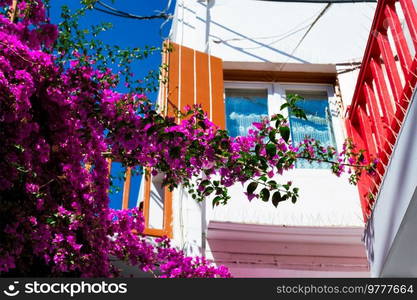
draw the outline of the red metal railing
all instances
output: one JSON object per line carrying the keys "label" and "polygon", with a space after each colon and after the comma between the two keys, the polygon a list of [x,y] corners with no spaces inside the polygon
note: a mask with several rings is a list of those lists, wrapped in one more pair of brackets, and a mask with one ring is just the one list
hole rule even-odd
{"label": "red metal railing", "polygon": [[[359,148],[368,150],[365,154],[367,159],[377,158],[380,162],[378,167],[376,176],[370,176],[363,173],[358,186],[365,221],[369,217],[394,146],[416,84],[417,76],[417,60],[415,55],[417,47],[417,13],[412,0],[379,0],[367,45],[361,66],[352,102],[347,113],[346,125],[348,134]],[[400,15],[405,22],[401,23]]]}

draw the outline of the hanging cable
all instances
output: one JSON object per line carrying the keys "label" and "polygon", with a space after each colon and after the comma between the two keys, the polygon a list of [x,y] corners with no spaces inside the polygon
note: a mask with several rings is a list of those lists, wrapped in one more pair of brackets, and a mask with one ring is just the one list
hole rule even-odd
{"label": "hanging cable", "polygon": [[167,13],[171,5],[171,0],[168,1],[168,4],[166,8],[162,11],[157,11],[158,13],[154,15],[146,16],[141,16],[122,11],[111,6],[99,0],[93,6],[95,10],[108,14],[115,16],[140,20],[162,19],[163,19],[167,20],[172,18],[171,14]]}
{"label": "hanging cable", "polygon": [[351,72],[361,68],[361,65],[357,65],[357,66],[350,68],[339,70],[337,73],[337,75],[339,75]]}
{"label": "hanging cable", "polygon": [[[225,43],[237,41],[254,40],[252,41],[271,39],[277,39],[265,45],[269,46],[274,44],[296,33],[309,27],[312,23],[309,23],[305,25],[304,24],[315,18],[317,15],[317,11],[315,14],[309,17],[298,24],[287,31],[278,35],[269,36],[253,37],[234,38],[226,39],[221,39],[213,40],[214,43]],[[264,45],[260,45],[262,46],[250,47],[239,47],[239,49],[255,49],[260,48],[266,46]]]}
{"label": "hanging cable", "polygon": [[291,53],[291,56],[295,53],[298,48],[307,36],[314,26],[325,13],[330,7],[332,4],[333,3],[328,3],[317,17],[311,24],[310,26],[304,34],[296,46]]}
{"label": "hanging cable", "polygon": [[163,13],[167,13],[169,11],[172,1],[173,0],[168,0],[168,2],[166,8],[163,10],[162,11],[156,10],[156,12]]}
{"label": "hanging cable", "polygon": [[171,18],[164,20],[164,22],[160,25],[159,32],[160,37],[164,40],[168,38],[169,37],[169,33],[168,36],[164,36],[163,34],[163,30],[166,25],[167,24],[168,24],[171,19]]}
{"label": "hanging cable", "polygon": [[[330,7],[331,7],[332,3],[327,3],[327,4],[319,14],[316,18],[311,24],[310,26],[301,38],[298,43],[292,51],[289,56],[292,57],[298,48],[307,36],[314,26],[321,18]],[[285,67],[288,62],[288,60],[280,67],[280,71],[281,70]]]}
{"label": "hanging cable", "polygon": [[263,44],[259,46],[249,47],[236,47],[237,49],[248,50],[252,50],[261,48],[267,46],[271,46],[283,40],[288,38],[301,31],[309,27],[309,25],[307,25],[305,26],[300,28],[294,31],[284,35],[278,39],[266,44]]}

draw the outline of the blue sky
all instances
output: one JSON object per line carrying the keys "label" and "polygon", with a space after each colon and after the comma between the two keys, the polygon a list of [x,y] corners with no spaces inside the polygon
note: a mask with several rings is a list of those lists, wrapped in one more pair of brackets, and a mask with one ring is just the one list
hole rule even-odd
{"label": "blue sky", "polygon": [[[146,46],[161,46],[164,37],[168,35],[171,24],[169,21],[163,28],[161,37],[160,28],[164,21],[163,19],[147,20],[139,20],[117,17],[93,10],[84,17],[80,23],[82,27],[89,28],[90,25],[99,24],[103,22],[110,22],[114,25],[112,29],[102,34],[101,39],[107,43],[112,44],[116,44],[122,47],[138,47],[142,48]],[[117,0],[113,2],[112,0],[103,0],[101,1],[123,11],[143,16],[156,14],[156,11],[163,11],[167,6],[169,0]],[[145,60],[141,61],[138,65],[134,65],[133,72],[135,75],[135,79],[141,79],[152,69],[157,70],[161,62],[161,57],[159,52],[155,52],[154,54]],[[81,6],[79,0],[50,0],[51,6],[50,15],[52,23],[58,23],[62,5],[67,5],[71,10],[75,10]],[[173,13],[176,1],[172,1],[169,12]],[[156,93],[152,93],[148,95],[151,100],[155,100]]]}

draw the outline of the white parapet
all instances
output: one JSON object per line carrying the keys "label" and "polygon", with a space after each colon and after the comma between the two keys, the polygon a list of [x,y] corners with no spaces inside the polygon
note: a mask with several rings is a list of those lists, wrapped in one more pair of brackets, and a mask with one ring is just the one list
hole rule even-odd
{"label": "white parapet", "polygon": [[417,128],[417,112],[416,93],[414,93],[394,149],[371,216],[366,226],[365,239],[372,276],[377,277],[417,277],[417,195],[416,191],[417,183],[417,140],[416,136]]}

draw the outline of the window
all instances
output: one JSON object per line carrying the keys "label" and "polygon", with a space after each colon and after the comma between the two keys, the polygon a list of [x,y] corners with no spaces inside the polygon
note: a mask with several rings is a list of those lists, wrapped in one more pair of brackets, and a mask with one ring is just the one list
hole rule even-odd
{"label": "window", "polygon": [[[297,106],[304,110],[308,120],[301,119],[294,116],[289,111],[289,117],[292,142],[295,147],[306,138],[309,137],[319,141],[324,147],[331,146],[336,148],[330,111],[327,93],[326,91],[306,91],[286,90],[286,95],[293,94],[297,94],[304,99],[297,101]],[[306,160],[298,160],[296,164],[296,168],[327,168],[329,167],[327,163],[313,162],[311,163]]]}
{"label": "window", "polygon": [[226,126],[229,132],[230,136],[236,137],[237,136],[243,136],[247,135],[248,131],[251,127],[252,123],[261,121],[263,117],[268,117],[268,93],[267,89],[231,89],[227,88],[225,92],[226,94]]}
{"label": "window", "polygon": [[163,174],[160,173],[155,176],[150,175],[145,181],[144,197],[144,204],[143,208],[145,219],[145,234],[156,236],[161,236],[165,235],[172,238],[172,192],[166,187],[162,187]]}
{"label": "window", "polygon": [[[307,121],[297,118],[288,111],[288,118],[290,123],[291,137],[293,145],[297,145],[308,136],[319,141],[324,146],[332,146],[336,148],[336,143],[335,134],[333,130],[333,121],[331,115],[331,105],[329,105],[329,99],[334,94],[332,86],[325,84],[305,84],[301,85],[293,84],[284,84],[238,83],[225,83],[226,127],[232,137],[247,135],[249,129],[253,122],[259,122],[262,118],[279,112],[279,108],[289,94],[297,94],[305,99],[297,101],[297,105],[304,110],[307,116]],[[328,164],[316,162],[310,163],[305,160],[299,160],[296,164],[296,168],[305,169],[315,169],[328,168]]]}
{"label": "window", "polygon": [[110,178],[111,182],[110,186],[109,197],[110,198],[109,207],[115,209],[122,209],[133,208],[139,206],[139,192],[141,180],[141,175],[137,171],[133,171],[131,168],[127,168],[123,167],[121,163],[112,161],[110,165]]}
{"label": "window", "polygon": [[145,218],[145,228],[144,233],[148,235],[157,236],[165,236],[172,237],[172,195],[168,188],[161,186],[162,180],[162,174],[145,179],[140,173],[129,168],[123,167],[121,162],[109,162],[110,166],[110,176],[111,184],[109,194],[110,202],[109,207],[115,209],[124,209],[138,207],[142,210]]}

